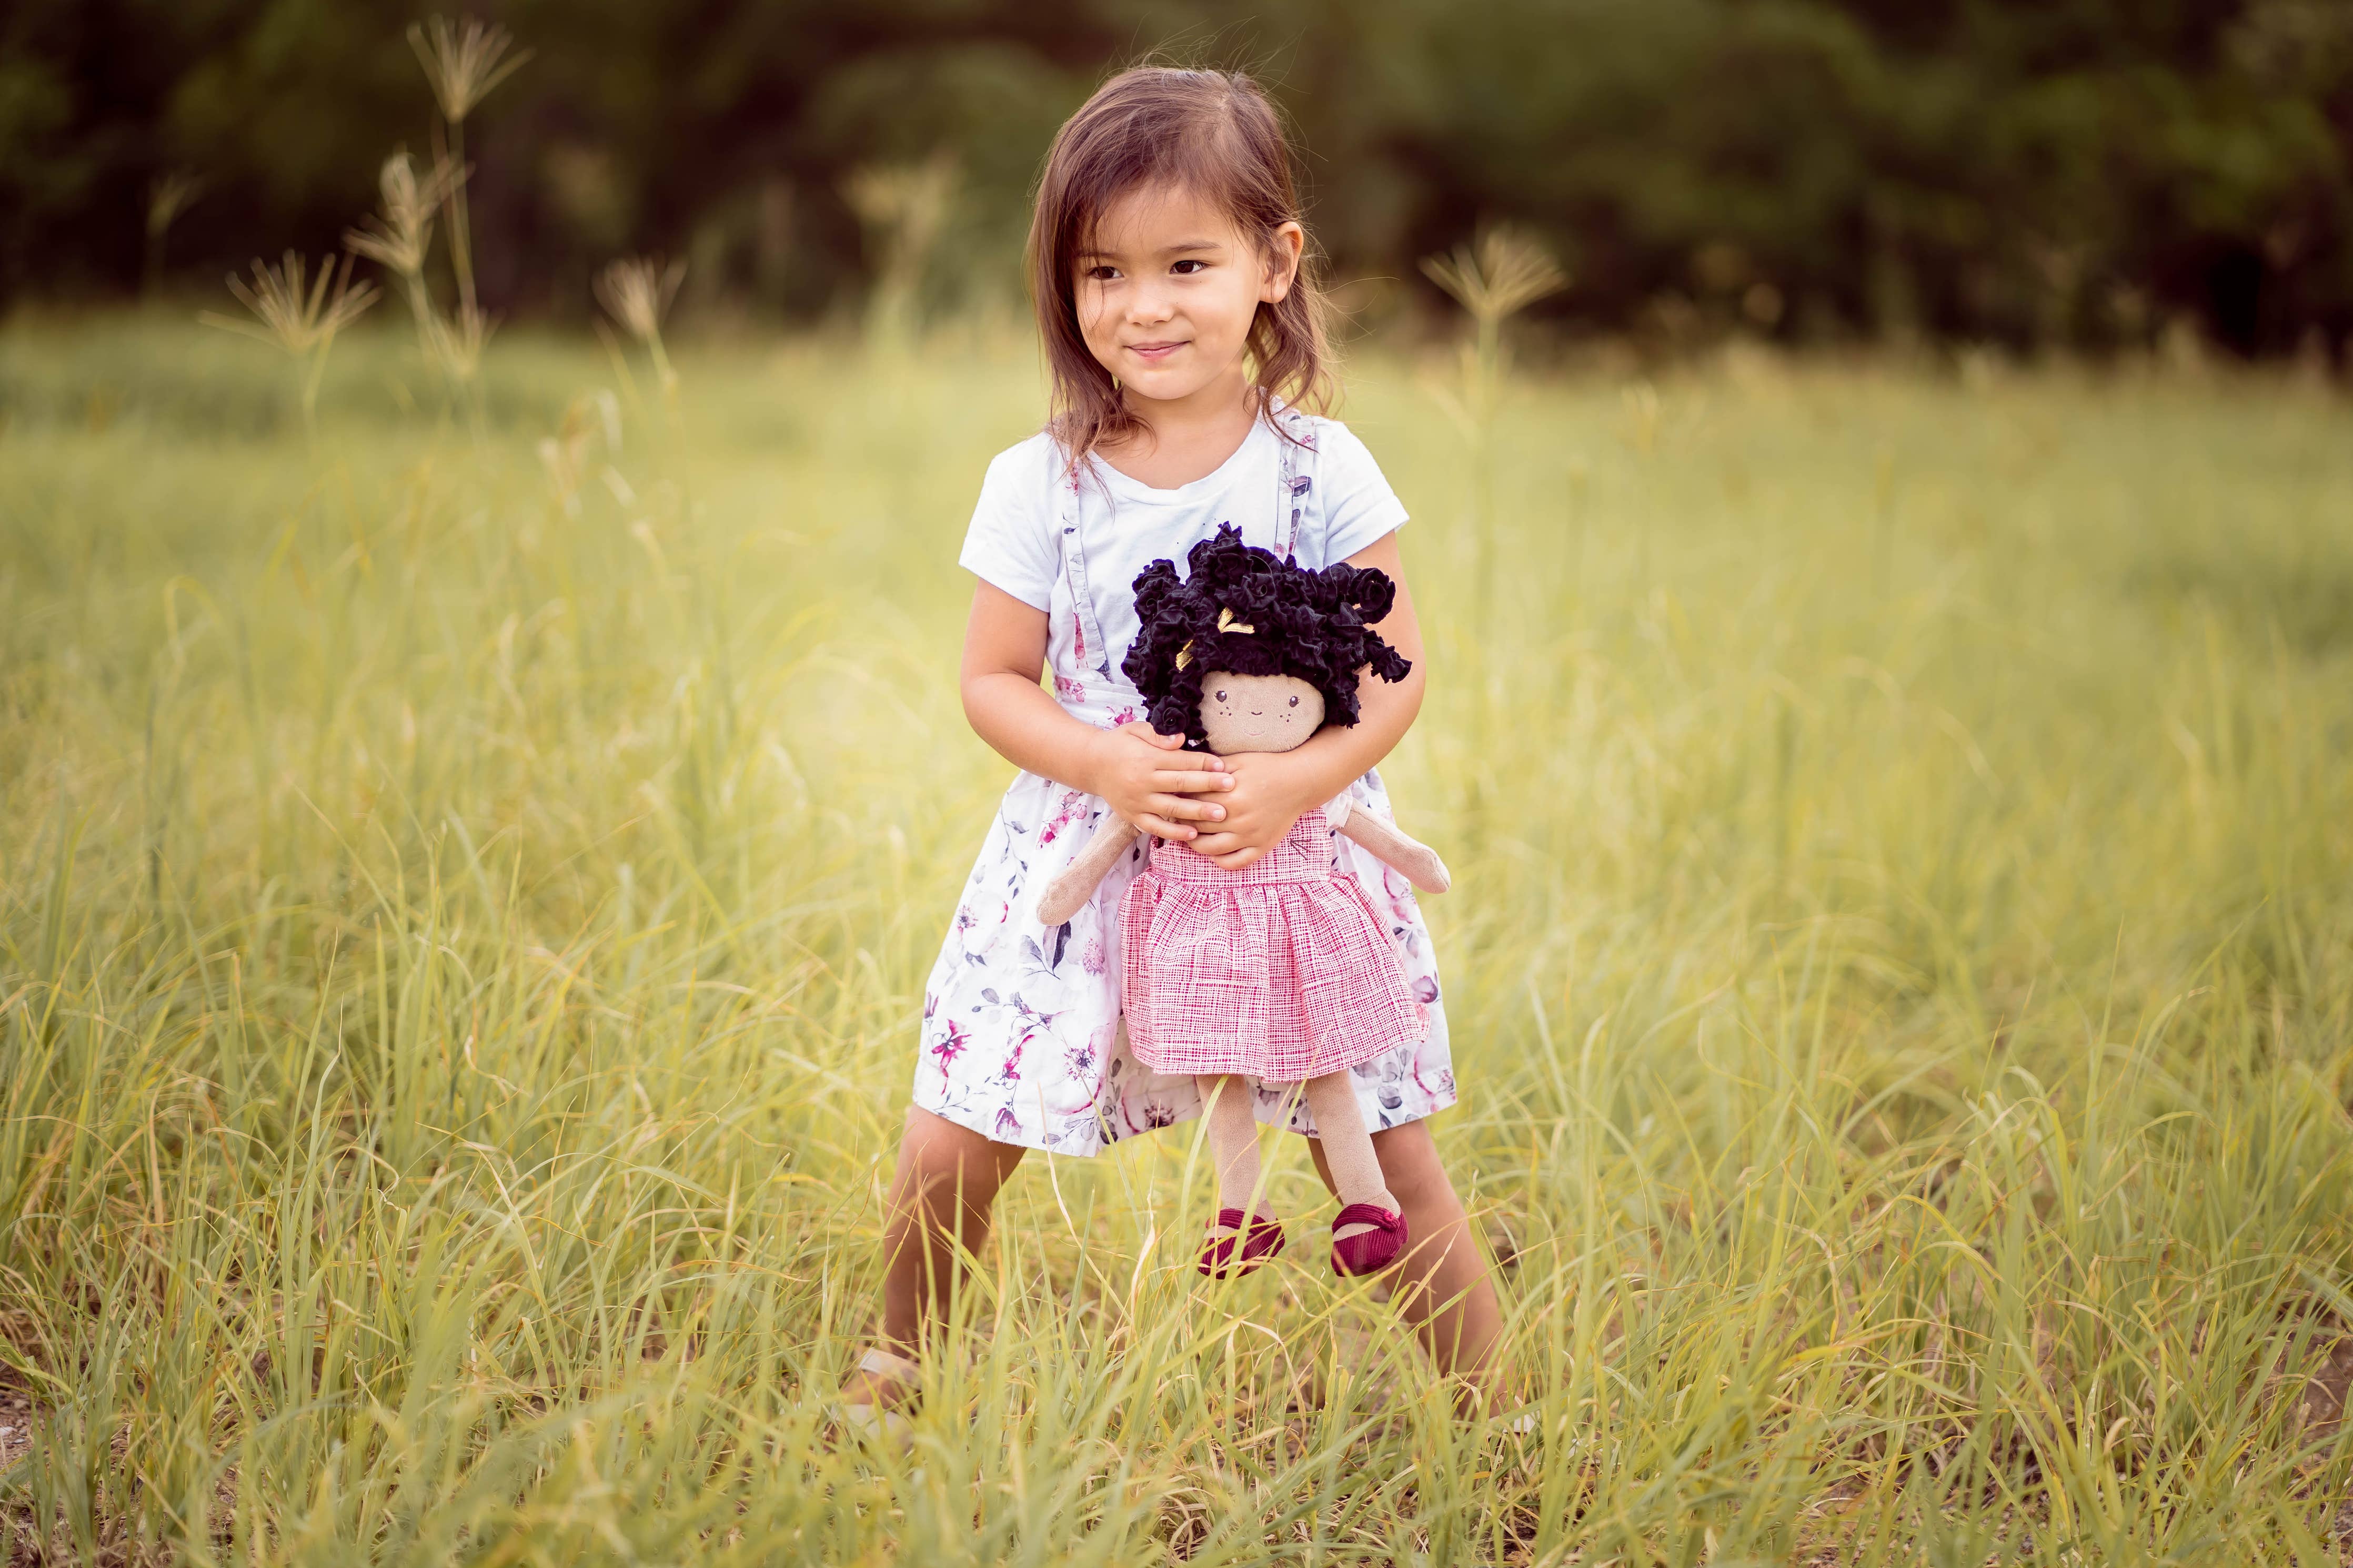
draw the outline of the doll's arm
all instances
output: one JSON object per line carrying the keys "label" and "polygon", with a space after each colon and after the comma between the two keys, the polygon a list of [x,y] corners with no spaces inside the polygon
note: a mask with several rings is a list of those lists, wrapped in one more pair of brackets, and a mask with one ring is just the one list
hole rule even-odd
{"label": "doll's arm", "polygon": [[1401,872],[1415,888],[1430,894],[1444,893],[1451,885],[1451,876],[1437,852],[1398,831],[1393,826],[1363,810],[1356,808],[1351,798],[1344,794],[1324,809],[1335,830],[1347,837],[1386,864]]}
{"label": "doll's arm", "polygon": [[1051,928],[1068,921],[1088,901],[1112,867],[1131,848],[1139,831],[1115,812],[1107,812],[1102,825],[1076,859],[1050,883],[1037,903],[1037,915],[1041,923]]}

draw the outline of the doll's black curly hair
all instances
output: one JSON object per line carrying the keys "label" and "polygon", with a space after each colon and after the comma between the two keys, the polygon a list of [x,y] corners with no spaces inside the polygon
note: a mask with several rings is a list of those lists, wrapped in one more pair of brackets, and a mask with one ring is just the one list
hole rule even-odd
{"label": "doll's black curly hair", "polygon": [[1185,734],[1193,749],[1207,746],[1199,711],[1203,677],[1215,669],[1240,675],[1291,675],[1316,686],[1325,700],[1325,725],[1354,725],[1360,716],[1356,685],[1361,669],[1393,683],[1405,678],[1411,665],[1372,629],[1395,602],[1395,585],[1384,572],[1337,563],[1315,572],[1284,562],[1265,548],[1247,545],[1230,522],[1188,552],[1189,575],[1180,580],[1172,560],[1153,561],[1134,581],[1140,629],[1121,667],[1147,700],[1146,719],[1162,734]]}

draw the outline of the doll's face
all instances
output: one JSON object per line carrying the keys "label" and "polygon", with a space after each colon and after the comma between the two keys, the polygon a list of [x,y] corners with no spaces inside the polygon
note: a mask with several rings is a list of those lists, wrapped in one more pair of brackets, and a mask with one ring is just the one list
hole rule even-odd
{"label": "doll's face", "polygon": [[1324,701],[1318,689],[1300,678],[1285,675],[1241,675],[1212,670],[1204,676],[1199,714],[1209,751],[1221,755],[1247,752],[1283,752],[1297,747],[1315,733],[1324,719]]}

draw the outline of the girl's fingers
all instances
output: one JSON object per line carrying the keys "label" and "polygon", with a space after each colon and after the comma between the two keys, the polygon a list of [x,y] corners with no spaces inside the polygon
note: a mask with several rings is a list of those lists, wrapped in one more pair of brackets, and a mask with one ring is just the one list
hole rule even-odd
{"label": "girl's fingers", "polygon": [[1237,782],[1235,774],[1198,771],[1178,772],[1161,771],[1153,774],[1152,788],[1166,793],[1193,793],[1232,789]]}
{"label": "girl's fingers", "polygon": [[1179,842],[1188,842],[1197,837],[1197,830],[1184,824],[1171,821],[1156,814],[1144,813],[1133,819],[1134,826],[1159,837]]}
{"label": "girl's fingers", "polygon": [[1215,822],[1223,820],[1226,812],[1222,805],[1185,796],[1155,796],[1146,802],[1147,808],[1164,819],[1192,822]]}

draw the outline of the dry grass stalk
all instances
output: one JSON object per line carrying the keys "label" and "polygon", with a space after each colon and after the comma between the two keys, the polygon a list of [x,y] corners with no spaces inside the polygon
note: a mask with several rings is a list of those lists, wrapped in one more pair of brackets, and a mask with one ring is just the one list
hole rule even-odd
{"label": "dry grass stalk", "polygon": [[1472,317],[1476,331],[1462,353],[1461,391],[1440,386],[1432,389],[1471,443],[1473,625],[1487,625],[1493,607],[1497,526],[1493,492],[1495,424],[1507,363],[1501,331],[1504,322],[1535,303],[1568,288],[1569,277],[1540,242],[1508,226],[1484,229],[1470,246],[1459,245],[1446,255],[1423,258],[1420,268]]}
{"label": "dry grass stalk", "polygon": [[206,182],[199,176],[184,170],[167,170],[156,175],[149,184],[145,214],[146,249],[142,279],[142,290],[152,295],[160,282],[169,226],[202,195]]}
{"label": "dry grass stalk", "polygon": [[[407,37],[432,89],[441,117],[434,140],[437,167],[445,163],[464,170],[464,122],[484,98],[532,57],[529,49],[509,54],[513,40],[504,28],[469,16],[457,25],[438,15],[409,28]],[[450,261],[457,281],[460,323],[470,315],[480,321],[469,210],[461,174],[443,195],[448,223]],[[459,362],[444,358],[445,365]]]}
{"label": "dry grass stalk", "polygon": [[944,147],[919,163],[862,168],[853,172],[842,184],[843,197],[879,243],[880,255],[869,328],[884,346],[902,341],[913,328],[918,293],[927,262],[953,207],[958,170],[954,155]]}
{"label": "dry grass stalk", "polygon": [[344,256],[339,268],[333,257],[323,258],[314,280],[306,282],[306,258],[290,248],[276,268],[256,258],[252,261],[253,282],[249,285],[235,273],[227,275],[227,287],[256,320],[248,321],[207,311],[199,314],[203,323],[277,343],[298,362],[309,361],[301,388],[306,429],[314,428],[317,393],[335,336],[373,305],[380,293],[372,283],[351,283],[352,257]]}

